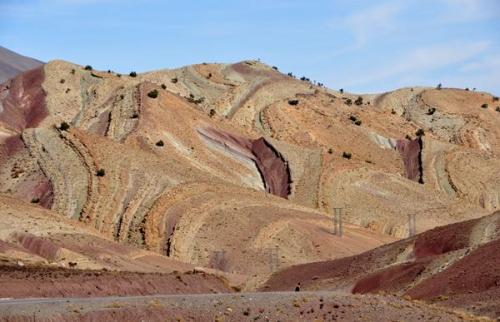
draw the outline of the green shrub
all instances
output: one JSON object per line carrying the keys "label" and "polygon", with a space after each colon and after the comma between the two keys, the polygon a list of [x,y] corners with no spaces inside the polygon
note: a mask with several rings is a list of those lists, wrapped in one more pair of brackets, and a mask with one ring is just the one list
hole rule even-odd
{"label": "green shrub", "polygon": [[148,92],[147,96],[148,94],[148,97],[153,98],[153,99],[158,97],[158,90],[155,89],[153,90],[149,92]]}
{"label": "green shrub", "polygon": [[442,85],[440,82],[436,87],[437,90],[441,90],[442,89]]}
{"label": "green shrub", "polygon": [[351,106],[352,104],[352,100],[350,99],[346,99],[345,102],[346,105]]}
{"label": "green shrub", "polygon": [[96,176],[101,177],[105,176],[105,170],[101,168],[98,170],[97,169]]}
{"label": "green shrub", "polygon": [[161,140],[158,141],[154,144],[159,147],[163,147],[164,146],[164,142]]}
{"label": "green shrub", "polygon": [[333,154],[333,149],[331,148],[329,148],[328,151],[329,154]]}
{"label": "green shrub", "polygon": [[437,108],[432,107],[428,109],[427,114],[428,115],[433,115],[435,113],[436,109]]}
{"label": "green shrub", "polygon": [[288,100],[288,104],[294,106],[298,105],[299,101],[300,100],[294,99],[290,99],[292,100]]}
{"label": "green shrub", "polygon": [[481,105],[481,108],[485,108],[484,109],[488,108],[488,104],[486,103],[485,103]]}
{"label": "green shrub", "polygon": [[210,117],[212,117],[216,115],[216,113],[215,109],[210,109],[209,114]]}
{"label": "green shrub", "polygon": [[499,97],[495,96],[492,98],[494,102],[499,101]]}
{"label": "green shrub", "polygon": [[134,112],[131,118],[134,119],[138,118],[139,116],[139,114],[135,112],[135,114]]}
{"label": "green shrub", "polygon": [[88,65],[87,64],[84,68],[85,70],[89,70],[89,71],[93,70],[92,66]]}
{"label": "green shrub", "polygon": [[422,129],[418,129],[415,134],[417,137],[420,137],[425,135],[424,130]]}
{"label": "green shrub", "polygon": [[355,101],[354,103],[359,106],[360,105],[364,104],[363,103],[363,99],[360,95]]}
{"label": "green shrub", "polygon": [[495,110],[495,111],[500,112],[500,106],[497,106]]}
{"label": "green shrub", "polygon": [[349,117],[349,119],[350,121],[355,122],[357,119],[357,117],[352,115]]}
{"label": "green shrub", "polygon": [[172,77],[171,82],[175,84],[176,83],[178,82],[178,78],[176,77],[174,78],[173,79]]}
{"label": "green shrub", "polygon": [[339,91],[342,95],[344,93],[344,89],[342,88],[340,88]]}
{"label": "green shrub", "polygon": [[40,199],[38,198],[34,198],[31,200],[31,204],[32,203],[36,204],[40,202]]}
{"label": "green shrub", "polygon": [[63,121],[60,125],[59,129],[63,131],[67,131],[70,127],[70,125],[66,122]]}
{"label": "green shrub", "polygon": [[362,123],[362,121],[360,120],[356,120],[354,123],[355,125],[360,126]]}
{"label": "green shrub", "polygon": [[346,159],[350,159],[352,158],[352,154],[348,152],[343,152],[342,157]]}
{"label": "green shrub", "polygon": [[129,76],[132,77],[136,77],[137,75],[137,73],[135,71],[131,71],[133,72],[130,72]]}
{"label": "green shrub", "polygon": [[165,84],[161,84],[161,88],[165,90],[167,88]]}

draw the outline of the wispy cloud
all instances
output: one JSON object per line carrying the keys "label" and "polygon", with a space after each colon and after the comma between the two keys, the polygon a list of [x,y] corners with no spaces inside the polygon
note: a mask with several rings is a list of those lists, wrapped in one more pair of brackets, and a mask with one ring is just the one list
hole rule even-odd
{"label": "wispy cloud", "polygon": [[451,43],[443,45],[437,45],[429,47],[415,49],[389,65],[383,66],[363,73],[363,76],[351,80],[348,84],[352,86],[383,81],[391,77],[403,77],[408,74],[420,74],[449,66],[455,64],[465,62],[472,59],[485,52],[491,46],[487,40],[467,44]]}

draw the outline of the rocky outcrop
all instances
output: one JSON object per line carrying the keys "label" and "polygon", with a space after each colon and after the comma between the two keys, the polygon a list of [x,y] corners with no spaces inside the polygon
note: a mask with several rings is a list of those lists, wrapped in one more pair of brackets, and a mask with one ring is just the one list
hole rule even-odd
{"label": "rocky outcrop", "polygon": [[197,129],[201,136],[229,149],[241,156],[248,159],[252,160],[261,174],[262,180],[267,192],[285,198],[290,194],[292,181],[290,171],[288,164],[280,153],[267,141],[263,137],[253,140],[237,136],[213,128]]}
{"label": "rocky outcrop", "polygon": [[396,144],[396,149],[401,155],[403,159],[405,170],[406,177],[411,180],[416,181],[420,183],[424,183],[423,179],[422,158],[422,140],[420,137],[412,140],[404,139],[398,140]]}

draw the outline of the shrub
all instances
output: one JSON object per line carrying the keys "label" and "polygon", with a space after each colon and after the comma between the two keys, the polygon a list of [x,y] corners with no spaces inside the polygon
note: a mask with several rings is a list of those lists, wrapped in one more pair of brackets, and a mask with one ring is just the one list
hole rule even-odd
{"label": "shrub", "polygon": [[67,131],[70,127],[70,125],[66,122],[63,121],[60,125],[59,129],[63,131]]}
{"label": "shrub", "polygon": [[393,108],[391,111],[391,114],[396,114],[396,112]]}
{"label": "shrub", "polygon": [[437,90],[441,90],[442,89],[442,85],[440,82],[436,87]]}
{"label": "shrub", "polygon": [[481,105],[481,108],[485,108],[484,109],[488,108],[488,104],[486,103],[485,103]]}
{"label": "shrub", "polygon": [[495,110],[495,111],[500,112],[500,106],[497,106]]}
{"label": "shrub", "polygon": [[139,116],[139,114],[135,112],[135,114],[134,112],[131,118],[134,119],[138,118]]}
{"label": "shrub", "polygon": [[415,134],[417,137],[420,137],[425,135],[424,130],[422,129],[418,129]]}
{"label": "shrub", "polygon": [[122,93],[120,96],[121,101],[122,100],[124,99],[124,95]]}
{"label": "shrub", "polygon": [[212,77],[212,73],[209,73],[207,77],[207,79],[210,79]]}
{"label": "shrub", "polygon": [[97,169],[96,176],[101,177],[105,176],[105,170],[101,168],[98,170]]}
{"label": "shrub", "polygon": [[426,114],[429,115],[433,115],[435,113],[436,109],[437,108],[432,107],[430,108],[429,108]]}
{"label": "shrub", "polygon": [[148,97],[153,98],[153,99],[158,97],[158,90],[155,89],[153,90],[149,92],[148,92],[147,96],[148,94]]}
{"label": "shrub", "polygon": [[277,71],[278,71],[278,67],[274,66],[272,66],[272,69],[276,70]]}
{"label": "shrub", "polygon": [[74,75],[75,73],[75,69],[71,69],[71,74]]}
{"label": "shrub", "polygon": [[66,83],[65,82],[65,79],[61,79],[60,82],[62,84]]}
{"label": "shrub", "polygon": [[178,78],[174,77],[176,78],[172,78],[171,81],[171,82],[175,84],[176,83],[178,82]]}
{"label": "shrub", "polygon": [[352,100],[351,99],[347,99],[345,102],[346,105],[351,106],[352,104]]}
{"label": "shrub", "polygon": [[350,159],[352,158],[352,154],[348,152],[343,152],[342,157],[346,159]]}
{"label": "shrub", "polygon": [[215,109],[210,109],[209,114],[210,117],[212,117],[216,115],[216,113]]}
{"label": "shrub", "polygon": [[349,121],[350,119],[353,123],[354,122],[357,120],[357,117],[352,115],[349,117]]}
{"label": "shrub", "polygon": [[167,88],[165,84],[161,84],[161,88],[165,90]]}
{"label": "shrub", "polygon": [[492,98],[494,102],[499,101],[499,97],[495,96]]}
{"label": "shrub", "polygon": [[107,73],[110,74],[111,74],[112,71],[108,69]]}
{"label": "shrub", "polygon": [[164,146],[164,142],[161,140],[158,141],[154,144],[159,147],[163,147]]}
{"label": "shrub", "polygon": [[136,77],[137,75],[137,73],[135,71],[131,71],[133,72],[130,72],[129,76],[132,77]]}
{"label": "shrub", "polygon": [[86,70],[90,70],[88,71],[93,70],[92,66],[88,65],[87,65],[86,65],[84,69]]}
{"label": "shrub", "polygon": [[354,103],[359,106],[360,105],[364,104],[363,103],[363,99],[360,95],[355,101]]}
{"label": "shrub", "polygon": [[362,123],[362,121],[360,120],[356,120],[354,123],[355,125],[360,126]]}
{"label": "shrub", "polygon": [[292,100],[288,100],[288,104],[294,106],[298,105],[299,101],[300,100],[294,99],[290,99]]}
{"label": "shrub", "polygon": [[33,198],[31,201],[31,203],[35,203],[36,204],[40,202],[40,199],[38,198]]}
{"label": "shrub", "polygon": [[342,88],[340,88],[339,91],[342,95],[344,93],[344,89]]}
{"label": "shrub", "polygon": [[333,149],[331,148],[329,148],[328,151],[329,154],[333,154]]}
{"label": "shrub", "polygon": [[469,91],[469,88],[465,88],[465,91]]}

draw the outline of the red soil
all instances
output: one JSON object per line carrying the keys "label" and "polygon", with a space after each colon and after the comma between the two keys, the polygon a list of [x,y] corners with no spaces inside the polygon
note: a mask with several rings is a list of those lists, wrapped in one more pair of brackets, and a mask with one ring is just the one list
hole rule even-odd
{"label": "red soil", "polygon": [[120,296],[191,293],[192,294],[218,292],[232,292],[231,288],[220,278],[204,273],[173,273],[169,274],[102,271],[81,270],[39,267],[22,267],[0,266],[0,298],[59,297],[84,297],[107,296],[115,295]]}
{"label": "red soil", "polygon": [[60,248],[55,244],[47,238],[39,237],[33,235],[28,233],[16,233],[13,237],[17,240],[19,244],[29,252],[45,258],[51,260],[55,258]]}
{"label": "red soil", "polygon": [[413,140],[409,140],[403,139],[397,140],[396,149],[402,156],[405,168],[406,176],[409,180],[419,181],[421,178],[421,162],[420,158],[421,148],[421,143],[419,138]]}

